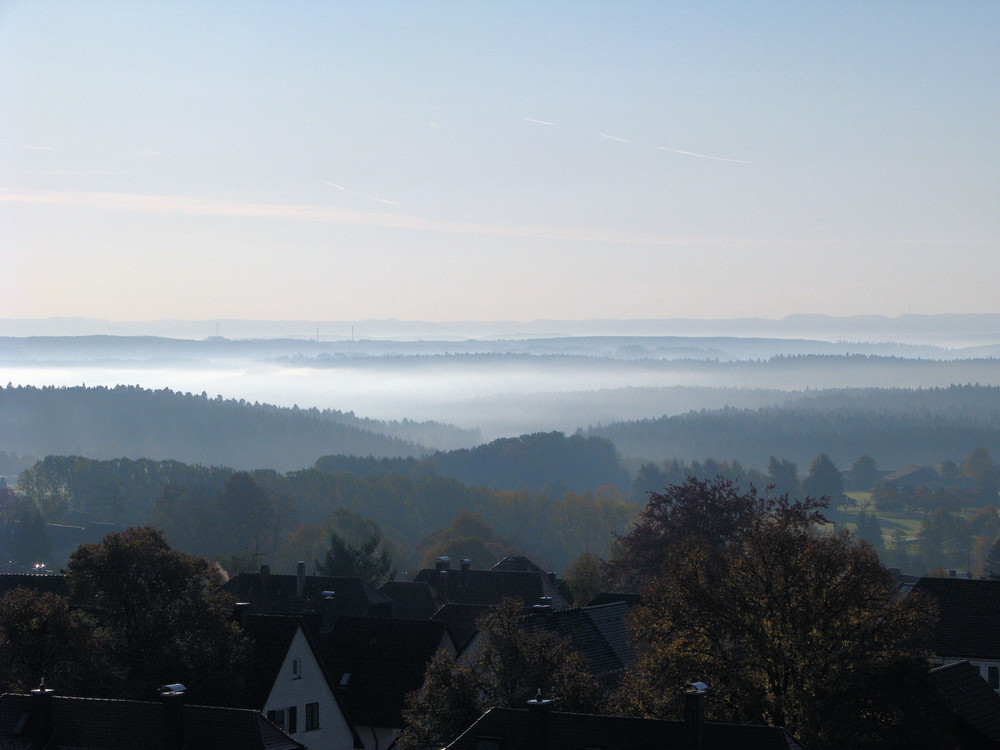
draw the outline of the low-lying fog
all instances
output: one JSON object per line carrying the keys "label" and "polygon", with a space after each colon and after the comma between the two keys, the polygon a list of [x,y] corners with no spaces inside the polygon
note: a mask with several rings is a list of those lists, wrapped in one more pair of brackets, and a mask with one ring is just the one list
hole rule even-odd
{"label": "low-lying fog", "polygon": [[944,361],[896,357],[838,356],[788,356],[765,360],[659,359],[614,359],[609,357],[525,354],[384,356],[286,356],[273,359],[109,359],[104,352],[101,359],[52,360],[0,357],[0,382],[17,385],[90,386],[134,385],[287,406],[329,408],[382,420],[432,420],[481,430],[483,439],[555,429],[569,432],[595,424],[662,416],[703,408],[730,406],[753,408],[782,401],[790,391],[845,387],[944,387],[953,383],[1000,384],[1000,360],[988,358]]}

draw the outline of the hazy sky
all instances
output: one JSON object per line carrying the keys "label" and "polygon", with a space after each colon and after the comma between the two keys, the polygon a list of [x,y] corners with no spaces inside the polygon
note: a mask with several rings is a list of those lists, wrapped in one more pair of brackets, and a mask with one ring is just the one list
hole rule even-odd
{"label": "hazy sky", "polygon": [[90,316],[117,319],[275,318],[316,320],[721,317],[883,313],[997,312],[1000,265],[1000,2],[579,2],[395,2],[0,0],[0,317]]}

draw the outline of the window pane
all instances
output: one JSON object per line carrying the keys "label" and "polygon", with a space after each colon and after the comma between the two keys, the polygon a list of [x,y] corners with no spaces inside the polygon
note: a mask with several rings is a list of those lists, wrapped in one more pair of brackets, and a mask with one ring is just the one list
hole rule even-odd
{"label": "window pane", "polygon": [[317,701],[306,705],[306,724],[305,728],[307,731],[317,729],[319,728],[319,705]]}

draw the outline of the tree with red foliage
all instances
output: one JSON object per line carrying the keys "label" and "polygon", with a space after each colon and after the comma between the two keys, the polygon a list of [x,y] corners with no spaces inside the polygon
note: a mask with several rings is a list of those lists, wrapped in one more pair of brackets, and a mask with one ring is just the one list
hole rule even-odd
{"label": "tree with red foliage", "polygon": [[[617,590],[637,592],[656,577],[664,563],[678,551],[684,541],[693,538],[712,548],[720,549],[737,541],[775,507],[778,499],[766,493],[761,494],[752,485],[747,490],[731,480],[721,477],[711,480],[690,477],[685,482],[668,487],[661,493],[651,492],[649,502],[630,532],[622,537],[616,536],[616,556],[605,562],[603,570],[607,582]],[[788,504],[812,523],[824,521],[821,510],[826,507],[825,502],[808,498]]]}

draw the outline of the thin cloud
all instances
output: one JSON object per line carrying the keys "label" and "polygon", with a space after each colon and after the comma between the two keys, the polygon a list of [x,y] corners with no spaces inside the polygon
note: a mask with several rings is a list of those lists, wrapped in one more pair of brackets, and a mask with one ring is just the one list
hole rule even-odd
{"label": "thin cloud", "polygon": [[24,144],[19,144],[7,142],[0,142],[0,146],[30,150],[45,151],[57,151],[57,149],[52,147],[47,146]]}
{"label": "thin cloud", "polygon": [[660,146],[654,146],[655,149],[668,152],[719,161],[745,164],[751,165],[754,163],[746,160],[716,156],[676,149]]}
{"label": "thin cloud", "polygon": [[0,204],[9,203],[88,208],[94,210],[121,211],[173,216],[233,217],[262,218],[381,228],[399,228],[436,232],[531,239],[545,239],[576,242],[693,248],[745,247],[758,244],[757,240],[715,237],[680,237],[625,233],[615,230],[529,225],[505,225],[426,218],[402,212],[382,213],[344,210],[320,206],[252,203],[176,196],[91,192],[24,191],[16,193],[0,193]]}

